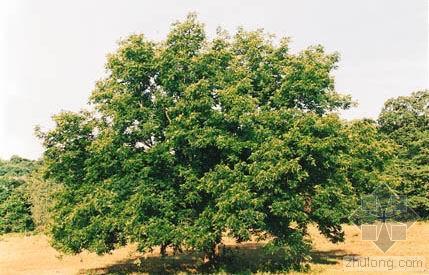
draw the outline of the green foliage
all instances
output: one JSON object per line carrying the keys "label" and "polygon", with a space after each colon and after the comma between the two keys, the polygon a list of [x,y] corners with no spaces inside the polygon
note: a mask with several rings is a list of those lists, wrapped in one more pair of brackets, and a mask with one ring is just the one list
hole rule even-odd
{"label": "green foliage", "polygon": [[43,179],[42,172],[38,169],[37,169],[25,177],[25,190],[27,197],[28,202],[31,206],[31,212],[32,218],[34,222],[35,227],[38,231],[45,232],[52,220],[51,215],[50,209],[53,203],[53,198],[58,191],[61,187],[60,185],[52,181]]}
{"label": "green foliage", "polygon": [[4,176],[15,177],[23,176],[29,173],[34,169],[35,165],[33,161],[22,158],[18,156],[12,156],[9,161],[6,161],[0,160],[0,177]]}
{"label": "green foliage", "polygon": [[30,207],[25,186],[24,176],[33,170],[35,165],[34,162],[15,156],[14,156],[8,161],[0,161],[0,234],[12,232],[24,232],[34,230],[34,224],[32,219]]}
{"label": "green foliage", "polygon": [[390,165],[387,173],[396,178],[394,189],[407,196],[408,202],[420,216],[425,218],[429,217],[429,90],[413,92],[410,96],[404,96],[388,100],[385,104],[378,120],[380,127],[380,131],[396,142],[399,146],[397,150],[397,160]]}
{"label": "green foliage", "polygon": [[[0,200],[0,234],[4,233],[17,232],[23,232],[32,231],[34,228],[34,224],[32,218],[30,209],[30,205],[26,196],[25,190],[22,188],[14,188],[12,192],[10,192],[4,200]],[[1,184],[3,188],[3,185],[8,180],[2,180]]]}
{"label": "green foliage", "polygon": [[84,249],[104,253],[128,242],[137,242],[141,251],[158,246],[201,251],[211,256],[225,233],[239,241],[246,241],[252,236],[270,240],[270,246],[284,251],[289,267],[296,267],[306,260],[310,246],[307,239],[307,224],[315,223],[323,234],[335,242],[343,239],[341,226],[355,202],[355,193],[368,176],[374,178],[383,168],[383,160],[389,156],[389,151],[378,138],[375,126],[370,123],[347,124],[330,111],[347,108],[352,104],[349,97],[335,93],[332,73],[339,55],[326,53],[321,46],[311,47],[297,54],[289,53],[287,38],[275,45],[270,36],[261,31],[249,32],[241,29],[232,37],[222,30],[211,42],[207,40],[202,24],[192,14],[183,22],[175,23],[166,40],[158,43],[147,40],[143,35],[133,35],[121,42],[118,51],[108,56],[106,67],[109,75],[97,83],[89,101],[94,105],[95,112],[64,112],[53,117],[57,127],[46,133],[38,132],[46,149],[44,156],[45,176],[62,184],[53,206],[51,235],[55,246],[63,251],[78,252]]}
{"label": "green foliage", "polygon": [[398,149],[396,143],[386,138],[383,134],[379,132],[378,126],[375,121],[366,119],[349,122],[347,128],[349,141],[351,146],[349,160],[349,171],[348,178],[352,181],[356,191],[360,197],[363,195],[372,193],[381,183],[390,182],[390,178],[386,177],[385,167],[391,162]]}

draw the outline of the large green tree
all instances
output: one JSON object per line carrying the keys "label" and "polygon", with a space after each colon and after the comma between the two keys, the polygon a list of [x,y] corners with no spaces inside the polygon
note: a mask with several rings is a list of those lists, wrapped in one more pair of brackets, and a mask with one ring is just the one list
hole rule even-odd
{"label": "large green tree", "polygon": [[[62,184],[54,205],[51,233],[56,248],[76,253],[84,249],[104,253],[128,242],[137,242],[141,251],[160,246],[163,253],[167,247],[205,251],[210,256],[225,233],[241,242],[253,236],[270,239],[270,244],[285,251],[290,264],[298,266],[308,253],[307,225],[314,222],[322,233],[334,241],[342,240],[341,226],[354,202],[356,188],[367,171],[372,174],[383,168],[382,159],[390,154],[376,137],[377,132],[374,124],[365,122],[345,123],[332,111],[348,108],[351,104],[350,98],[335,92],[332,71],[337,66],[338,54],[327,54],[321,46],[311,47],[295,54],[290,53],[288,38],[274,44],[271,36],[261,31],[247,31],[240,29],[231,37],[221,29],[213,40],[207,40],[203,25],[191,14],[185,21],[175,23],[165,41],[153,42],[140,35],[133,35],[120,42],[118,51],[108,56],[106,77],[98,82],[90,98],[94,112],[64,112],[55,116],[56,127],[47,133],[38,132],[45,145],[44,161],[47,177]],[[365,151],[356,151],[358,142]]]}
{"label": "large green tree", "polygon": [[380,127],[380,131],[395,141],[399,146],[397,153],[397,159],[389,166],[388,173],[397,179],[393,181],[395,189],[407,196],[409,205],[422,217],[426,218],[429,217],[429,90],[424,90],[412,93],[410,96],[404,96],[390,99],[386,102],[378,120]]}

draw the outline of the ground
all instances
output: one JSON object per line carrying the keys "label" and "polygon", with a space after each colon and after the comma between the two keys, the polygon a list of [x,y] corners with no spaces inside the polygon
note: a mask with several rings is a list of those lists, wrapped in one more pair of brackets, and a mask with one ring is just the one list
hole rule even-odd
{"label": "ground", "polygon": [[[50,246],[47,238],[42,234],[34,235],[11,234],[0,237],[0,275],[17,274],[103,274],[152,273],[170,273],[198,271],[195,267],[198,258],[192,255],[170,256],[163,259],[159,257],[157,251],[143,255],[136,252],[133,245],[115,250],[112,254],[101,256],[86,252],[73,256],[61,255]],[[353,226],[345,226],[346,242],[338,244],[332,244],[318,234],[315,228],[311,228],[311,234],[314,244],[310,274],[338,274],[343,273],[343,256],[352,255],[371,256],[422,256],[429,259],[429,223],[418,222],[407,233],[407,240],[398,242],[385,254],[378,249],[373,243],[361,240],[359,229]],[[244,260],[243,265],[250,265],[258,261],[261,244],[253,242],[238,245],[226,238],[224,251],[241,255],[240,259]],[[236,261],[232,266],[224,268],[226,273],[236,272],[237,265]],[[355,274],[365,274],[360,271]]]}

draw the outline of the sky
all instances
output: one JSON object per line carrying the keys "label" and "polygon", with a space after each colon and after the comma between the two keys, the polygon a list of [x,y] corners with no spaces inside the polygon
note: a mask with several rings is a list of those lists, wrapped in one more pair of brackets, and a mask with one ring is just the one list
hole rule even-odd
{"label": "sky", "polygon": [[51,116],[63,110],[77,111],[84,107],[96,81],[103,76],[106,54],[115,50],[118,40],[134,33],[144,33],[149,39],[164,40],[172,22],[183,19],[188,12],[196,12],[205,25],[209,36],[213,36],[217,27],[221,26],[232,33],[240,26],[250,29],[262,28],[278,37],[292,37],[292,51],[299,51],[310,45],[321,44],[329,51],[338,51],[341,56],[338,69],[334,72],[337,91],[350,94],[360,105],[341,114],[346,120],[367,117],[376,119],[386,99],[409,94],[413,91],[429,88],[428,71],[428,0],[337,0],[241,1],[227,0],[207,1],[185,0],[180,1],[170,0],[145,1],[139,0],[79,0],[69,1],[47,0],[1,0],[0,5],[0,159],[6,159],[14,154],[33,159],[39,158],[44,150],[34,134],[34,125],[41,125],[43,130],[52,127]]}

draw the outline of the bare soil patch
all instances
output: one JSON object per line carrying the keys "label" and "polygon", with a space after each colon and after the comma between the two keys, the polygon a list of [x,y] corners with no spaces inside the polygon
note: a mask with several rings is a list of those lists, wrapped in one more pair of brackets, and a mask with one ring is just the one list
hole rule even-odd
{"label": "bare soil patch", "polygon": [[[182,255],[160,258],[157,250],[152,253],[143,254],[136,252],[135,246],[131,245],[116,250],[111,254],[100,256],[93,253],[84,252],[74,256],[62,255],[50,246],[47,238],[43,235],[31,235],[11,234],[0,237],[0,275],[19,274],[127,274],[132,273],[136,274],[147,273],[185,273],[198,271],[198,266],[202,263],[197,255]],[[314,244],[310,274],[343,274],[343,257],[348,255],[371,256],[423,256],[429,259],[429,223],[418,222],[408,232],[406,241],[397,242],[387,253],[383,253],[371,242],[361,241],[360,231],[355,226],[346,226],[346,242],[334,245],[318,234],[316,228],[311,228],[311,233]],[[252,242],[237,244],[230,240],[224,239],[226,251],[237,256],[232,264],[231,269],[226,269],[225,272],[232,272],[237,271],[238,260],[242,262],[243,271],[252,269],[252,265],[260,260],[262,243]]]}

